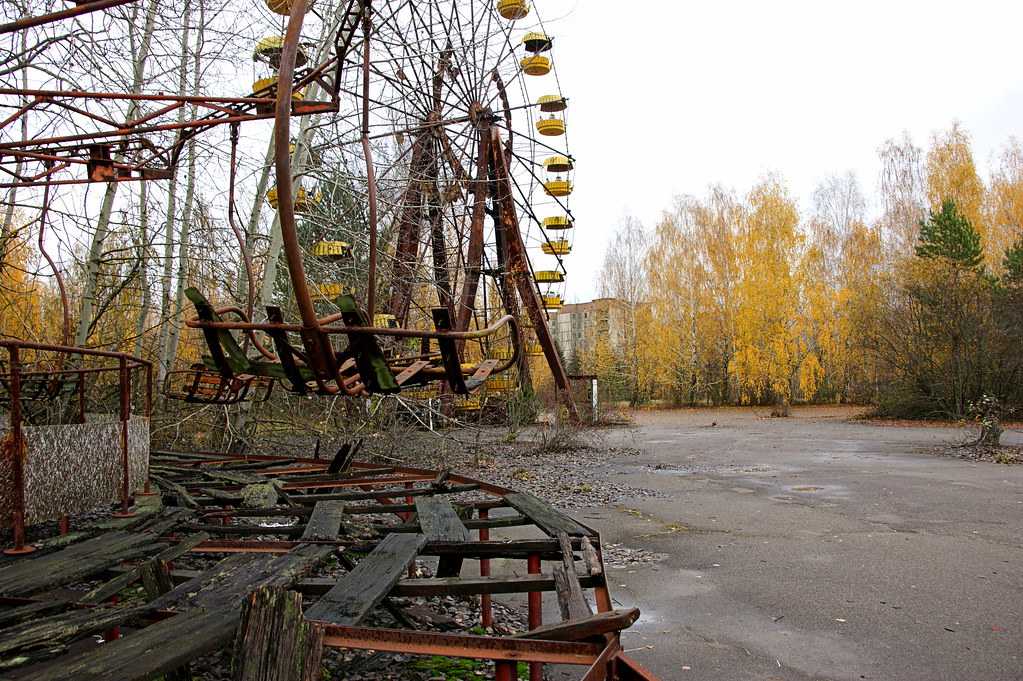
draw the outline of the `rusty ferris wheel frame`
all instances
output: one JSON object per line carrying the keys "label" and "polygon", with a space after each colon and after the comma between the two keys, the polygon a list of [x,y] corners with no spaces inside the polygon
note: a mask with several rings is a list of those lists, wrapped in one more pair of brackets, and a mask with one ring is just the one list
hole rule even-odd
{"label": "rusty ferris wheel frame", "polygon": [[[223,97],[11,88],[0,88],[0,98],[15,97],[29,100],[0,123],[0,132],[34,111],[51,108],[86,117],[103,128],[98,131],[0,143],[0,189],[27,187],[170,179],[187,141],[220,125],[238,126],[249,121],[273,120],[279,220],[285,257],[302,324],[190,321],[187,326],[209,330],[230,328],[251,335],[255,330],[300,332],[320,393],[353,394],[340,379],[340,369],[331,349],[330,334],[393,336],[417,335],[406,329],[336,327],[341,315],[317,316],[308,286],[297,233],[290,150],[291,118],[339,112],[342,71],[361,27],[363,34],[361,140],[366,163],[369,228],[369,266],[366,304],[369,320],[377,310],[376,291],[378,251],[376,188],[369,131],[369,51],[373,28],[373,0],[348,0],[343,20],[334,38],[332,53],[321,64],[299,68],[297,57],[302,24],[310,3],[306,0],[293,1],[281,50],[275,96]],[[558,393],[573,420],[578,419],[568,379],[531,274],[531,268],[519,226],[510,171],[511,140],[503,141],[493,112],[474,107],[458,120],[432,119],[404,132],[425,134],[443,130],[447,123],[472,121],[478,135],[477,177],[472,214],[463,286],[457,297],[448,290],[449,308],[457,298],[458,307],[450,328],[423,333],[423,337],[462,342],[481,333],[468,331],[482,271],[484,221],[488,214],[494,219],[499,273],[497,282],[506,311],[518,319],[520,300],[553,376]],[[0,35],[137,1],[133,0],[93,0],[61,12],[23,19],[0,26]],[[143,101],[163,104],[155,110],[125,122],[85,110],[76,103],[99,100]],[[412,293],[410,280],[394,285],[386,307],[404,323]],[[330,97],[326,102],[292,98],[292,93],[315,83]],[[176,122],[159,122],[189,105],[205,110],[202,117]],[[413,216],[403,215],[399,226],[398,252],[411,242]],[[497,72],[493,72],[507,119],[511,108]],[[177,133],[172,142],[159,144],[145,136],[164,133]],[[517,349],[523,345],[522,331],[512,323],[512,340]],[[448,155],[456,173],[468,179],[466,170]],[[79,174],[75,178],[55,179],[64,170]]]}

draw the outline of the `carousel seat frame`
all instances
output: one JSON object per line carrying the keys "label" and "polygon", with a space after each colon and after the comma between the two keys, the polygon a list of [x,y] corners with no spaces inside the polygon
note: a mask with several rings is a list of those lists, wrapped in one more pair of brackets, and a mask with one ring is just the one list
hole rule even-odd
{"label": "carousel seat frame", "polygon": [[[517,365],[519,357],[518,330],[515,319],[509,314],[485,329],[463,332],[453,331],[450,313],[445,307],[433,309],[434,331],[373,327],[350,295],[342,295],[335,302],[342,311],[321,319],[318,330],[285,323],[280,307],[267,307],[268,323],[251,323],[236,307],[214,308],[198,290],[190,287],[186,292],[198,315],[185,324],[203,332],[209,354],[203,357],[204,367],[226,378],[261,377],[281,381],[286,390],[302,394],[345,394],[352,396],[398,393],[401,389],[421,386],[444,379],[452,393],[466,396],[481,387],[491,375],[499,374]],[[507,359],[486,359],[463,369],[459,349],[460,342],[491,337],[506,326],[510,331],[512,351]],[[419,338],[424,352],[418,356],[385,358],[377,337]],[[250,358],[232,332],[242,332],[255,343],[255,331],[265,331],[273,341],[275,354],[260,347],[260,352],[271,361]],[[350,346],[342,352],[335,351],[330,337],[335,335],[346,335]],[[303,351],[291,344],[289,333],[297,333],[302,339]],[[241,321],[226,321],[220,314],[226,310],[236,313]],[[430,340],[437,340],[439,352],[429,352]]]}

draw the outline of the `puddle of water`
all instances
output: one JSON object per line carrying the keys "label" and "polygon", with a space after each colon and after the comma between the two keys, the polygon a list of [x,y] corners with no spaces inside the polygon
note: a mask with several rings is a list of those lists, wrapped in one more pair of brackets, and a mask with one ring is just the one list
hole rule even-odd
{"label": "puddle of water", "polygon": [[848,492],[845,487],[837,485],[817,484],[804,484],[800,485],[789,485],[782,488],[786,493],[792,493],[800,495],[809,495],[835,497],[844,497],[848,496]]}

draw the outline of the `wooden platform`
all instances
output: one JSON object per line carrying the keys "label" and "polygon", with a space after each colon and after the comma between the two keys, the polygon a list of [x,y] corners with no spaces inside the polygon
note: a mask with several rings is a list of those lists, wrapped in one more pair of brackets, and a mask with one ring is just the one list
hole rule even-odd
{"label": "wooden platform", "polygon": [[[622,655],[617,633],[633,623],[638,612],[613,610],[601,561],[598,534],[535,496],[444,472],[352,462],[352,447],[329,459],[163,452],[153,455],[152,468],[163,499],[137,518],[85,529],[62,546],[51,546],[27,557],[0,559],[0,679],[131,681],[163,676],[170,681],[187,680],[190,662],[214,650],[231,648],[244,678],[291,681],[317,678],[322,647],[346,647],[415,654],[436,654],[495,660],[499,677],[505,679],[514,660],[539,664],[554,662],[583,665],[582,679],[651,678]],[[393,598],[482,597],[488,610],[490,593],[557,593],[562,623],[549,624],[514,639],[366,627],[376,609],[386,610],[395,621],[412,624]],[[535,527],[536,538],[524,540],[481,540],[475,535],[508,526]],[[520,575],[481,576],[492,559],[522,561]],[[217,559],[207,570],[179,569],[172,563],[188,553]],[[407,573],[412,562],[437,557],[436,577],[414,577]],[[273,631],[283,632],[295,657],[276,664],[254,662],[284,655]],[[336,577],[312,576],[313,572],[335,558],[345,569]],[[370,520],[359,536],[349,535],[347,526],[360,519]],[[258,496],[273,503],[266,507],[242,508]],[[300,598],[289,590],[314,600],[303,615]],[[526,564],[542,566],[538,573],[526,574]]]}

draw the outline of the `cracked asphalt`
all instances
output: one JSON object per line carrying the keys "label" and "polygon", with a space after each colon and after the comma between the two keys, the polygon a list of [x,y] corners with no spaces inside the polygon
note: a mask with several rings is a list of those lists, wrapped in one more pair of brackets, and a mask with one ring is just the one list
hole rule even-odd
{"label": "cracked asphalt", "polygon": [[[637,413],[635,426],[607,432],[608,445],[639,448],[642,454],[601,465],[611,481],[658,491],[658,496],[637,496],[616,507],[578,509],[572,513],[601,532],[603,540],[664,555],[663,560],[608,570],[614,596],[622,606],[640,606],[643,618],[622,639],[630,654],[666,680],[971,680],[1023,680],[1023,466],[976,463],[928,454],[938,444],[961,440],[964,432],[954,428],[882,425],[849,419],[848,409],[798,409],[790,419],[769,419],[750,409],[701,410]],[[1010,430],[1002,442],[1023,445],[1022,433]]]}

